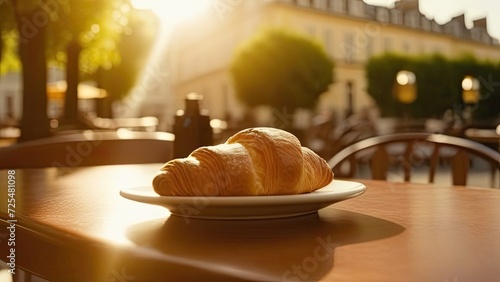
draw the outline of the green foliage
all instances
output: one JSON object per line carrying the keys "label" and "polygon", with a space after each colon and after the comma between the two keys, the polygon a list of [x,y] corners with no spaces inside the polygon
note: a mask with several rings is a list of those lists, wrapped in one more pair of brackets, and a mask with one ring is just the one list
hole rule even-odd
{"label": "green foliage", "polygon": [[454,78],[453,83],[456,87],[457,99],[456,101],[459,106],[464,107],[461,97],[461,82],[464,76],[469,75],[478,79],[480,84],[480,97],[479,102],[474,108],[473,116],[477,119],[492,119],[500,117],[500,65],[489,62],[481,62],[472,57],[469,56],[453,61]]}
{"label": "green foliage", "polygon": [[66,60],[66,48],[70,42],[75,42],[83,47],[80,57],[80,69],[85,73],[93,73],[100,67],[108,68],[120,62],[120,57],[117,51],[121,34],[130,32],[127,26],[128,22],[127,16],[130,10],[127,0],[109,0],[105,1],[91,0],[66,0],[61,4],[53,6],[51,14],[52,21],[48,27],[48,32],[51,36],[47,39],[48,53],[49,59],[53,62],[63,64]]}
{"label": "green foliage", "polygon": [[14,23],[13,19],[11,2],[6,0],[0,0],[0,30],[9,30],[14,28]]}
{"label": "green foliage", "polygon": [[[462,100],[462,81],[465,76],[469,75],[478,79],[480,83],[480,91],[481,95],[478,104],[474,106],[473,117],[482,119],[497,118],[500,112],[500,62],[496,65],[490,62],[479,61],[469,54],[452,60],[436,54],[425,56],[413,57],[391,54],[385,54],[373,58],[366,64],[366,72],[369,95],[373,97],[380,109],[383,116],[392,117],[402,117],[407,110],[412,116],[418,118],[441,117],[446,110],[453,110],[462,109],[466,106]],[[417,97],[415,102],[410,105],[404,105],[393,95],[393,91],[396,75],[401,70],[406,70],[416,73]]]}
{"label": "green foliage", "polygon": [[21,68],[20,63],[18,59],[16,50],[18,37],[16,32],[11,29],[7,29],[0,33],[0,75],[6,73],[10,71],[16,71]]}
{"label": "green foliage", "polygon": [[71,42],[76,42],[83,47],[79,57],[79,67],[84,78],[92,78],[92,74],[96,73],[96,78],[102,82],[101,86],[107,89],[112,99],[122,98],[133,87],[139,73],[143,67],[148,53],[156,35],[156,17],[144,11],[140,12],[132,10],[127,0],[67,0],[63,1],[53,0],[42,2],[36,0],[28,1],[18,1],[16,6],[20,12],[32,9],[39,9],[37,20],[30,17],[23,16],[21,23],[21,28],[18,32],[15,20],[12,0],[0,1],[0,20],[1,42],[0,73],[11,71],[19,71],[21,67],[17,51],[20,38],[29,39],[32,32],[36,32],[45,18],[46,38],[46,53],[48,57],[48,64],[56,67],[65,68],[67,45]]}
{"label": "green foliage", "polygon": [[407,58],[394,54],[388,54],[385,56],[373,57],[367,65],[366,68],[366,72],[368,84],[368,92],[374,99],[380,107],[383,116],[398,116],[400,111],[400,106],[399,108],[397,99],[393,96],[392,91],[394,80],[398,71],[404,69],[408,69],[410,63]]}
{"label": "green foliage", "polygon": [[[2,60],[10,63],[2,63],[1,71],[14,68],[13,59],[21,58],[23,77],[23,114],[21,122],[21,139],[24,141],[49,136],[49,128],[46,113],[47,101],[46,88],[47,60],[58,63],[62,68],[66,60],[66,53],[68,46],[84,47],[79,57],[79,66],[75,64],[67,73],[76,74],[78,66],[85,73],[91,73],[102,67],[109,68],[119,63],[120,59],[117,46],[121,35],[131,31],[127,29],[128,20],[127,15],[130,10],[129,0],[43,0],[0,0],[0,14],[1,18],[0,29],[1,46],[0,50],[1,54],[15,54],[20,56],[8,56],[9,60]],[[77,101],[76,90],[67,95],[65,101]],[[76,113],[77,103],[66,103],[67,109],[74,107]],[[70,84],[76,87],[77,79],[72,79]],[[70,87],[68,78],[68,92]],[[78,53],[74,52],[75,59]]]}
{"label": "green foliage", "polygon": [[20,69],[19,63],[16,59],[16,55],[14,51],[16,46],[16,40],[17,42],[16,34],[14,31],[15,26],[13,16],[11,2],[6,0],[0,0],[0,75],[10,70]]}
{"label": "green foliage", "polygon": [[300,108],[310,108],[314,107],[319,96],[326,91],[333,80],[333,63],[328,57],[321,45],[307,38],[289,31],[272,29],[264,31],[250,39],[235,52],[230,68],[234,81],[237,96],[241,101],[250,106],[267,105],[281,109],[285,106],[290,111]]}
{"label": "green foliage", "polygon": [[[0,30],[2,41],[3,51],[1,72],[20,70],[17,53],[18,41],[29,40],[34,33],[38,32],[43,28],[45,32],[46,53],[50,64],[64,68],[66,60],[66,48],[70,42],[76,42],[83,47],[80,57],[80,69],[85,73],[92,73],[100,67],[109,68],[120,62],[120,56],[117,52],[120,36],[131,32],[127,26],[128,22],[128,14],[131,8],[127,0],[67,0],[63,1],[57,0],[40,1],[36,0],[0,0]],[[14,16],[16,12],[19,16],[17,27]],[[35,11],[30,14],[26,11]]]}
{"label": "green foliage", "polygon": [[152,46],[157,38],[157,31],[158,24],[157,20],[151,12],[143,11],[131,11],[128,16],[129,22],[127,27],[131,31],[123,34],[117,50],[121,59],[120,63],[110,68],[102,68],[93,75],[96,81],[99,81],[99,86],[107,90],[111,100],[121,99],[128,94],[128,93],[136,83],[139,75],[143,70],[151,50]]}
{"label": "green foliage", "polygon": [[[453,80],[452,72],[453,68],[452,64],[444,57],[438,54],[419,58],[412,59],[414,67],[410,67],[410,71],[415,72],[417,79],[417,99],[411,106],[412,115],[419,118],[432,117],[440,117],[446,110],[451,108],[457,101],[454,94],[458,90],[453,83],[447,83],[445,82]],[[458,86],[461,87],[461,80]]]}

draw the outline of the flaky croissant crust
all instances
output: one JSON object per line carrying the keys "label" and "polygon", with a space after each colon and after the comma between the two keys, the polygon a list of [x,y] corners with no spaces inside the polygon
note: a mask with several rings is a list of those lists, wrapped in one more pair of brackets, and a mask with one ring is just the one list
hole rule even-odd
{"label": "flaky croissant crust", "polygon": [[262,195],[279,195],[298,194],[310,192],[325,186],[333,180],[333,174],[326,161],[306,147],[301,147],[300,142],[294,135],[280,129],[261,127],[243,130],[232,136],[223,144],[198,148],[186,158],[171,160],[164,165],[153,181],[153,188],[159,195],[168,196],[239,196]]}

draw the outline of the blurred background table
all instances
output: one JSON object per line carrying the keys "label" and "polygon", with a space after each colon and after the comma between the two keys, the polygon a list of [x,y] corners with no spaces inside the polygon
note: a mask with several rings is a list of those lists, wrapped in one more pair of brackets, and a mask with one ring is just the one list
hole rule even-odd
{"label": "blurred background table", "polygon": [[465,130],[464,133],[465,137],[480,142],[498,143],[500,139],[500,126],[498,126],[498,129],[482,129],[470,128]]}
{"label": "blurred background table", "polygon": [[[450,187],[428,184],[393,183],[384,181],[363,180],[367,187],[366,193],[358,197],[332,205],[316,214],[284,219],[235,221],[196,220],[173,216],[164,208],[135,202],[119,197],[120,188],[148,186],[162,164],[144,164],[140,165],[117,165],[74,168],[16,169],[16,267],[52,281],[184,281],[188,280],[219,281],[249,280],[259,281],[498,281],[500,260],[500,190],[454,186]],[[7,170],[1,170],[0,238],[8,238],[7,187]],[[2,243],[0,253],[3,261],[10,250]]]}
{"label": "blurred background table", "polygon": [[476,141],[476,142],[483,143],[497,149],[500,153],[500,125],[495,129],[484,129],[470,128],[465,130],[464,132],[464,136],[469,139]]}

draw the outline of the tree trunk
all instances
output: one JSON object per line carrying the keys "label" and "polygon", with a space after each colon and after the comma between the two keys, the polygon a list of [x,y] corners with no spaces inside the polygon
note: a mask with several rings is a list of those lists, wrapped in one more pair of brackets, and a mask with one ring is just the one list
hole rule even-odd
{"label": "tree trunk", "polygon": [[79,60],[79,55],[81,50],[81,46],[77,42],[73,41],[68,44],[67,51],[67,56],[66,77],[67,87],[65,96],[64,113],[64,125],[77,125],[78,121],[78,94],[79,72],[79,68],[78,64]]}
{"label": "tree trunk", "polygon": [[[113,101],[112,100],[108,92],[107,96],[103,98],[99,98],[95,99],[96,111],[97,116],[103,118],[112,118],[112,108],[111,106]],[[102,68],[98,68],[95,76],[96,86],[99,88],[104,88],[103,85],[103,70]]]}
{"label": "tree trunk", "polygon": [[3,42],[1,34],[0,35],[0,65],[2,61],[3,43]]}
{"label": "tree trunk", "polygon": [[111,106],[113,101],[112,101],[110,97],[105,97],[103,98],[99,98],[95,99],[96,110],[96,114],[98,117],[105,118],[112,118],[112,108]]}
{"label": "tree trunk", "polygon": [[29,19],[33,19],[35,14],[42,12],[39,10],[35,10],[18,16],[18,28],[20,36],[19,41],[19,53],[22,66],[23,106],[21,122],[20,124],[21,134],[19,142],[43,138],[50,136],[50,128],[47,113],[47,93],[46,89],[47,77],[47,69],[45,49],[45,25],[36,26],[29,22]]}

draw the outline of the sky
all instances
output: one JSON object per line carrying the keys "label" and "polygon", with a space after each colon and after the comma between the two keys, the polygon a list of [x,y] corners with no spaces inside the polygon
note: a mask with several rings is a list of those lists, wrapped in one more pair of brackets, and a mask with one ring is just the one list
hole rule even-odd
{"label": "sky", "polygon": [[[436,22],[442,24],[448,21],[453,17],[464,13],[467,27],[472,28],[472,20],[473,20],[487,16],[488,31],[490,35],[500,40],[500,0],[420,0],[420,10],[427,18],[436,20]],[[368,4],[384,6],[392,6],[395,0],[363,0]]]}

